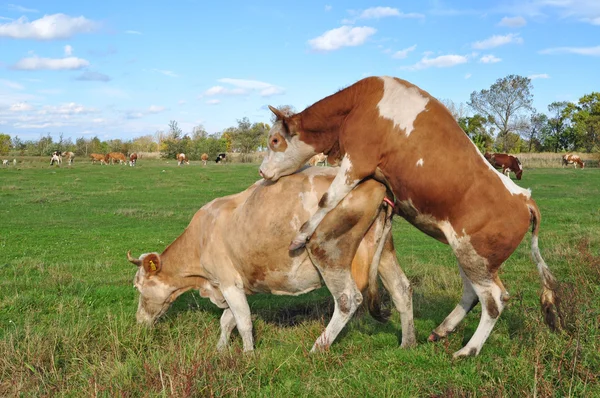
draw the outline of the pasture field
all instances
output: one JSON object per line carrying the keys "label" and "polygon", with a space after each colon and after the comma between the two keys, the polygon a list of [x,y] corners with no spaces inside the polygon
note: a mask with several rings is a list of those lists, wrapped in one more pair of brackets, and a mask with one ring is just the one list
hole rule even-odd
{"label": "pasture field", "polygon": [[437,343],[427,343],[429,334],[459,301],[462,285],[451,249],[422,234],[397,216],[394,222],[394,237],[400,262],[413,285],[418,347],[406,350],[399,349],[400,323],[396,313],[387,324],[378,324],[364,310],[356,315],[327,353],[311,355],[308,351],[330,317],[333,302],[325,288],[300,297],[250,296],[256,348],[253,354],[242,354],[240,337],[234,332],[230,352],[216,353],[220,311],[195,291],[181,296],[153,330],[135,324],[138,294],[131,285],[136,268],[125,259],[128,249],[135,256],[152,251],[160,252],[184,230],[194,213],[211,199],[243,190],[258,179],[257,164],[199,165],[177,167],[175,161],[140,160],[138,166],[99,166],[76,158],[74,167],[49,167],[45,159],[0,169],[0,396],[112,396],[367,397],[447,397],[600,396],[600,169],[526,169],[520,185],[531,188],[542,213],[540,244],[542,255],[561,284],[562,306],[567,329],[553,334],[543,323],[538,297],[540,286],[537,272],[530,256],[530,233],[504,266],[500,275],[512,298],[478,357],[453,361],[451,354],[467,342],[478,324],[480,313],[478,305],[448,339]]}

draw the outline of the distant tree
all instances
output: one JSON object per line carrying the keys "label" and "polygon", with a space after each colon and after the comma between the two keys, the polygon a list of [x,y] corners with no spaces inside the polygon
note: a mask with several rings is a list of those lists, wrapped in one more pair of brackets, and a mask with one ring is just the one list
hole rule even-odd
{"label": "distant tree", "polygon": [[155,152],[158,150],[158,146],[154,139],[152,135],[144,135],[133,139],[131,146],[131,151],[136,152]]}
{"label": "distant tree", "polygon": [[[233,144],[235,149],[244,155],[246,155],[257,150],[269,130],[269,125],[262,123],[257,123],[251,124],[248,118],[246,117],[237,121],[238,125],[233,134]],[[247,156],[242,156],[243,161],[247,160]]]}
{"label": "distant tree", "polygon": [[445,99],[441,100],[442,104],[448,109],[456,121],[458,121],[463,118],[467,116],[468,112],[468,110],[465,105],[465,104],[461,102],[457,106],[452,100],[448,99]]}
{"label": "distant tree", "polygon": [[24,142],[17,136],[15,136],[12,140],[12,147],[16,150],[20,152],[18,153],[22,156],[24,155],[26,148],[26,146]]}
{"label": "distant tree", "polygon": [[486,128],[488,120],[480,114],[477,114],[471,117],[465,116],[458,118],[458,123],[463,130],[475,144],[481,152],[483,152],[491,150],[493,142],[493,138]]}
{"label": "distant tree", "polygon": [[77,156],[82,156],[86,157],[92,152],[88,152],[89,141],[84,138],[85,137],[81,137],[76,139],[75,146],[75,151],[74,151]]}
{"label": "distant tree", "polygon": [[539,138],[544,135],[548,130],[548,118],[546,114],[534,112],[531,116],[529,126],[529,130],[527,135],[528,141],[528,152],[532,152],[533,149],[538,150],[541,143]]}
{"label": "distant tree", "polygon": [[588,152],[595,152],[600,151],[600,92],[593,92],[580,98],[577,104],[568,104],[564,111],[566,117],[571,120],[571,131],[568,129],[570,137],[575,141],[573,143],[576,148],[580,148]]}
{"label": "distant tree", "polygon": [[6,155],[8,154],[11,147],[12,140],[11,139],[10,135],[6,134],[0,133],[0,155]]}
{"label": "distant tree", "polygon": [[[505,142],[504,137],[510,132],[514,132],[518,130],[517,122],[519,121],[518,117],[532,110],[533,95],[531,92],[533,87],[529,78],[516,75],[510,75],[504,78],[498,80],[489,89],[471,93],[468,105],[488,119],[497,129],[498,133],[497,141],[502,145],[509,144],[509,140]],[[503,147],[502,150],[507,151],[507,147]]]}
{"label": "distant tree", "polygon": [[182,132],[181,128],[179,128],[178,124],[175,120],[171,120],[169,123],[169,128],[168,132],[169,138],[178,139],[182,136]]}
{"label": "distant tree", "polygon": [[46,136],[41,136],[37,144],[37,149],[35,152],[36,155],[42,156],[46,156],[50,155],[53,151],[57,150],[56,145],[53,141],[53,140],[49,133],[48,132]]}
{"label": "distant tree", "polygon": [[568,126],[568,116],[565,110],[570,103],[566,101],[554,102],[548,105],[549,116],[548,117],[548,123],[549,129],[543,132],[542,140],[544,148],[547,150],[551,150],[555,152],[565,149],[569,146],[568,137],[566,134],[566,129]]}
{"label": "distant tree", "polygon": [[192,140],[196,141],[200,139],[205,139],[209,136],[203,125],[198,125],[193,128],[192,133]]}

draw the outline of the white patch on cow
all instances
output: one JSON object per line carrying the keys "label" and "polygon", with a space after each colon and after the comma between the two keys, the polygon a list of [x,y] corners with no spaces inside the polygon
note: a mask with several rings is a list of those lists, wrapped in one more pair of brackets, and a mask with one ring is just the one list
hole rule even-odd
{"label": "white patch on cow", "polygon": [[418,115],[425,110],[426,106],[430,99],[423,96],[416,87],[407,87],[391,77],[384,76],[380,77],[384,83],[384,91],[383,96],[377,106],[378,106],[380,116],[393,121],[395,125],[404,130],[407,138],[413,130],[413,124]]}
{"label": "white patch on cow", "polygon": [[290,222],[290,226],[292,230],[299,230],[302,224],[297,214],[295,214]]}
{"label": "white patch on cow", "polygon": [[319,199],[313,185],[311,187],[311,191],[307,192],[300,192],[298,195],[302,204],[304,210],[309,214],[312,214],[317,211]]}
{"label": "white patch on cow", "polygon": [[439,223],[439,227],[444,233],[449,244],[459,259],[460,262],[466,265],[469,264],[482,264],[488,265],[488,260],[477,253],[471,243],[471,237],[463,229],[463,235],[459,236],[454,229],[450,222],[446,220]]}
{"label": "white patch on cow", "polygon": [[416,162],[416,166],[418,167],[420,166],[422,167],[424,163],[424,162],[422,158],[421,158]]}
{"label": "white patch on cow", "polygon": [[483,155],[476,146],[470,139],[469,141],[473,146],[478,154],[482,162],[484,162],[493,173],[499,177],[507,190],[513,195],[524,195],[527,199],[531,198],[531,190],[523,188],[514,183],[511,179],[494,168],[490,163]]}

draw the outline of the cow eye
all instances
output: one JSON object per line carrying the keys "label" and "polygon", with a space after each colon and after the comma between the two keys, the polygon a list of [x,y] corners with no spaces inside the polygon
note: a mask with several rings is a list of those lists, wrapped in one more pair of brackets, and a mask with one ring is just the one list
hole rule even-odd
{"label": "cow eye", "polygon": [[277,138],[275,138],[272,140],[272,144],[274,145],[277,145],[279,141]]}

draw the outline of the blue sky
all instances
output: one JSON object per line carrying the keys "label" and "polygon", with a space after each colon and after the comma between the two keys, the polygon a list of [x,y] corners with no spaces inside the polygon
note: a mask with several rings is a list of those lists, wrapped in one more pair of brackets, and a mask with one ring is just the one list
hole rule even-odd
{"label": "blue sky", "polygon": [[466,103],[471,92],[487,88],[498,79],[513,73],[532,78],[535,108],[544,112],[552,101],[576,101],[583,95],[600,89],[600,0],[398,1],[213,1],[191,0],[154,1],[120,0],[89,1],[55,0],[0,3],[0,131],[24,139],[36,139],[48,133],[53,137],[92,137],[129,139],[167,129],[169,120],[176,120],[186,134],[200,124],[211,134],[237,124],[236,120],[247,116],[251,122],[269,122],[268,105],[293,105],[298,111],[345,86],[369,75],[392,75],[413,82],[437,98]]}

